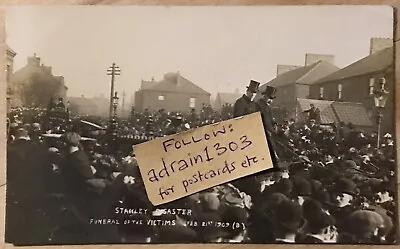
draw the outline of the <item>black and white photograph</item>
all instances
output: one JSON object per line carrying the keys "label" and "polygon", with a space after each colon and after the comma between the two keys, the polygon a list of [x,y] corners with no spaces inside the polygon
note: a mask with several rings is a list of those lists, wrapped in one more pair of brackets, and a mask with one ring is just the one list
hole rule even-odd
{"label": "black and white photograph", "polygon": [[[8,6],[5,15],[7,52],[6,56],[7,146],[5,242],[16,245],[154,244],[229,243],[259,244],[398,244],[397,172],[395,120],[394,9],[388,6],[117,6],[38,6]],[[149,198],[139,166],[139,144],[240,117],[259,112],[263,126],[260,136],[265,136],[274,168],[230,181],[161,205],[153,205]],[[146,154],[156,156],[157,149]]]}

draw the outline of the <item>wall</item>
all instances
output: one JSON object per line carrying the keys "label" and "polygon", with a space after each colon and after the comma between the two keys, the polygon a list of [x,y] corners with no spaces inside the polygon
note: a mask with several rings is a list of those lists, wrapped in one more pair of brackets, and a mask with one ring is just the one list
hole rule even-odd
{"label": "wall", "polygon": [[310,86],[305,84],[297,84],[295,85],[296,89],[296,97],[299,98],[309,98],[309,92]]}
{"label": "wall", "polygon": [[276,98],[273,103],[273,106],[282,107],[283,107],[289,112],[289,116],[294,115],[295,108],[296,104],[296,88],[295,84],[289,84],[291,85],[287,85],[277,88],[276,97]]}
{"label": "wall", "polygon": [[[195,107],[196,111],[200,111],[203,105],[210,105],[210,95],[198,94],[187,94],[166,92],[150,91],[143,90],[136,93],[135,99],[135,106],[136,110],[141,111],[147,108],[150,110],[155,111],[162,109],[164,109],[167,111],[172,111],[188,112],[192,109],[189,106],[191,96],[192,97],[196,98]],[[164,96],[164,100],[160,100],[157,98],[161,95]]]}

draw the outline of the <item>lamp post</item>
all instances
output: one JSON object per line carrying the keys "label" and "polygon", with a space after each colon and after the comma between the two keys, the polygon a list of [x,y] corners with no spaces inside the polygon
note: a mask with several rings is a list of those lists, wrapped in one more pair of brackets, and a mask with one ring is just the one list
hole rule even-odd
{"label": "lamp post", "polygon": [[377,148],[381,147],[380,146],[381,125],[383,115],[382,111],[385,107],[386,103],[389,92],[385,89],[386,80],[385,78],[381,78],[379,82],[380,86],[379,89],[375,90],[374,93],[374,99],[377,115],[376,121],[377,123]]}

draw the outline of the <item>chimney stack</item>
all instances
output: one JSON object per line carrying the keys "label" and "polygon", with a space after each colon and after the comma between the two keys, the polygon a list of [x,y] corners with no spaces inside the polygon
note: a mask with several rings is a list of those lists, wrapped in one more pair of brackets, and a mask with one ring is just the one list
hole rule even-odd
{"label": "chimney stack", "polygon": [[279,64],[277,65],[277,69],[276,76],[277,76],[284,73],[295,69],[299,67],[300,66],[292,65],[285,65]]}
{"label": "chimney stack", "polygon": [[27,62],[28,65],[33,66],[40,66],[40,57],[37,57],[35,53],[34,56],[30,57],[28,57]]}
{"label": "chimney stack", "polygon": [[51,74],[52,74],[52,67],[50,66],[46,66],[43,64],[42,63],[42,68],[46,73]]}
{"label": "chimney stack", "polygon": [[307,66],[315,63],[319,61],[324,61],[328,62],[332,64],[334,64],[335,55],[320,54],[316,54],[308,53],[305,56],[305,66]]}
{"label": "chimney stack", "polygon": [[370,55],[377,52],[382,50],[393,46],[393,39],[389,38],[371,38],[370,41]]}

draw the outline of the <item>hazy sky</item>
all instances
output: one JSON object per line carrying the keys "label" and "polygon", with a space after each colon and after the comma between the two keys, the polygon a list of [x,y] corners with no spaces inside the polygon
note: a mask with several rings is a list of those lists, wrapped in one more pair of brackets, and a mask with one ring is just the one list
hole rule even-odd
{"label": "hazy sky", "polygon": [[242,91],[251,78],[265,83],[276,76],[276,64],[287,64],[304,65],[304,54],[310,53],[335,54],[335,65],[343,67],[369,54],[369,38],[374,37],[393,37],[393,11],[391,7],[354,6],[248,7],[197,7],[95,6],[46,6],[36,7],[9,7],[6,13],[7,44],[18,53],[15,59],[15,71],[26,64],[26,58],[36,53],[45,65],[52,66],[55,74],[64,76],[69,89],[68,96],[97,96],[103,93],[108,97],[110,90],[110,79],[105,70],[115,61],[121,69],[121,75],[116,80],[116,90],[120,92],[125,90],[128,96],[132,94],[139,88],[141,79],[149,80],[153,77],[157,80],[161,79],[166,72],[179,72],[186,78],[213,94],[217,92],[233,92],[237,87]]}

